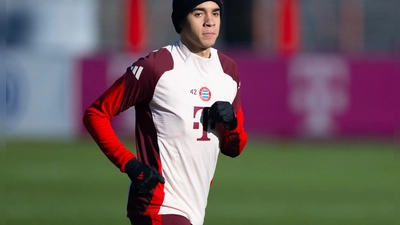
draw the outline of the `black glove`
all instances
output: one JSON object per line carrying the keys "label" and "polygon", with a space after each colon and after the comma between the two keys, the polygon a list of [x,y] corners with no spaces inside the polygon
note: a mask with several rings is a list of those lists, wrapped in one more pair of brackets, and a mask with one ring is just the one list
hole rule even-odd
{"label": "black glove", "polygon": [[127,173],[132,182],[133,185],[138,192],[139,193],[143,194],[148,192],[152,189],[155,188],[158,183],[159,182],[163,184],[165,183],[164,179],[160,173],[155,169],[143,163],[138,161],[138,160],[134,158],[129,161],[128,162],[125,167],[125,173]]}
{"label": "black glove", "polygon": [[223,101],[216,101],[211,107],[209,111],[209,115],[208,119],[212,122],[218,123],[222,123],[226,130],[235,130],[238,124],[237,119],[234,112],[233,107],[229,102]]}

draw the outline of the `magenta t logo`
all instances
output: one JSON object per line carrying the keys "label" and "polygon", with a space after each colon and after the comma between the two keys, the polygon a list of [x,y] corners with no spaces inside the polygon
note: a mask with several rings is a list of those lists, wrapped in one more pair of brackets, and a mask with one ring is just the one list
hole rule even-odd
{"label": "magenta t logo", "polygon": [[[197,141],[210,141],[211,139],[207,136],[208,134],[208,112],[209,107],[196,107],[198,106],[194,107],[194,111],[193,118],[197,118],[195,117],[199,114],[197,113],[202,113],[201,117],[203,118],[198,122],[194,122],[193,125],[193,129],[198,130],[200,129],[200,124],[202,124],[202,130],[201,128],[202,134],[202,136],[198,138],[197,137]],[[202,123],[200,122],[201,120],[202,122]],[[213,128],[212,126],[211,129]]]}

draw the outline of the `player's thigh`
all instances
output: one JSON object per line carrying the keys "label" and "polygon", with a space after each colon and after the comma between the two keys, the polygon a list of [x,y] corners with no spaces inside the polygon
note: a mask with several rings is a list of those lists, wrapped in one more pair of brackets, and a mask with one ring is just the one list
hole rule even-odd
{"label": "player's thigh", "polygon": [[186,218],[182,216],[178,215],[168,214],[170,215],[147,216],[141,216],[130,218],[131,224],[134,225],[191,225],[190,221]]}

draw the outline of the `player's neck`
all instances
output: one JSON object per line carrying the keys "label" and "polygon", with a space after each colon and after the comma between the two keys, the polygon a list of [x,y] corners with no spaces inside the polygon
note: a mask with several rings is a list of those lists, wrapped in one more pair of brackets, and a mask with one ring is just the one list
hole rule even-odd
{"label": "player's neck", "polygon": [[203,58],[210,58],[211,56],[210,48],[207,49],[202,51],[196,52],[192,52],[195,54]]}
{"label": "player's neck", "polygon": [[190,52],[199,56],[203,58],[210,58],[211,56],[211,52],[210,47],[208,48],[202,48],[198,46],[194,45],[191,45],[189,41],[185,41],[184,39],[181,39],[181,42],[187,47]]}

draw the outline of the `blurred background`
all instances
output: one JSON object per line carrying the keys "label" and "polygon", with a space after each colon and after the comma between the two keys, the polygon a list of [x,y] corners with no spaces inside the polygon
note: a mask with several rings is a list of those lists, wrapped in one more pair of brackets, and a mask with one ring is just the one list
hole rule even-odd
{"label": "blurred background", "polygon": [[[245,116],[245,124],[250,140],[243,156],[233,160],[221,156],[207,210],[206,224],[358,224],[395,224],[399,221],[399,173],[397,140],[400,124],[400,0],[225,0],[221,32],[216,47],[237,62],[242,78],[242,103]],[[1,33],[6,39],[5,63],[6,79],[6,155],[7,173],[4,182],[6,188],[4,206],[6,224],[127,224],[124,209],[127,180],[101,153],[87,134],[81,122],[84,110],[134,62],[151,51],[167,45],[179,39],[170,19],[172,0],[5,0],[5,16],[0,17]],[[134,152],[134,110],[129,110],[113,120],[113,128]]]}

